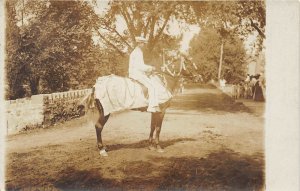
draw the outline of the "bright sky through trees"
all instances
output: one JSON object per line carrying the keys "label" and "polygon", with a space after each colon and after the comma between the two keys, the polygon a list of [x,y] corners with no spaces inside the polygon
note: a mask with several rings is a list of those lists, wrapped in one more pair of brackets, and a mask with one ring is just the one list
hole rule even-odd
{"label": "bright sky through trees", "polygon": [[[182,40],[180,44],[180,52],[186,52],[188,51],[190,42],[193,37],[200,32],[200,27],[197,25],[192,25],[184,23],[180,23],[174,19],[170,19],[170,27],[167,31],[166,29],[165,32],[173,36],[178,36],[182,34],[183,36]],[[100,15],[104,15],[104,14],[107,10],[109,1],[107,0],[97,0],[97,6],[94,7],[96,13]],[[256,32],[255,34],[251,35],[246,39],[244,43],[246,50],[248,54],[251,54],[252,44],[255,42],[257,34]],[[126,23],[122,17],[118,17],[116,25],[118,32],[122,34],[123,32],[126,28]],[[95,41],[99,40],[99,38],[95,37],[94,38]]]}
{"label": "bright sky through trees", "polygon": [[[176,19],[171,19],[170,22],[170,26],[169,30],[164,31],[173,36],[180,36],[182,33],[183,37],[182,40],[180,44],[181,45],[180,50],[182,52],[187,52],[189,47],[190,40],[192,39],[194,35],[198,34],[201,28],[197,25],[191,25],[184,23],[180,23],[175,20]],[[104,14],[108,6],[108,2],[110,1],[97,0],[97,6],[95,6],[95,12],[100,15]],[[127,28],[125,20],[121,17],[119,17],[118,16],[116,25],[118,32],[122,34],[124,30]],[[94,39],[99,39],[95,37]]]}

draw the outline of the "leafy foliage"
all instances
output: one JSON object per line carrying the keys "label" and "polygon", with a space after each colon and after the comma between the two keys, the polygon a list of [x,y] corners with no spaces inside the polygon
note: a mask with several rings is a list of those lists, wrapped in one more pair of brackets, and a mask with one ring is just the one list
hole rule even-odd
{"label": "leafy foliage", "polygon": [[[231,54],[230,52],[222,51],[224,50],[222,42],[226,41],[233,36],[239,36],[245,40],[256,31],[259,35],[256,42],[257,47],[256,52],[260,52],[263,47],[263,41],[265,37],[264,32],[265,24],[265,5],[263,1],[230,1],[226,2],[208,1],[202,1],[198,2],[193,2],[192,6],[195,12],[199,25],[203,26],[202,29],[208,28],[212,28],[219,34],[215,34],[222,38],[219,40],[221,43],[219,59],[219,70],[218,77],[219,79],[223,67],[227,67],[222,62],[226,59],[226,55]],[[234,78],[238,78],[241,72],[240,70],[235,71],[238,67],[233,64],[228,66],[224,74],[230,79],[234,76]],[[213,78],[213,74],[214,68],[212,68],[212,71],[207,74],[211,78]],[[231,63],[238,63],[242,62],[238,60]],[[238,50],[241,46],[237,45]],[[229,48],[231,51],[234,47]],[[223,59],[223,52],[225,57]],[[227,42],[227,46],[229,45]],[[228,59],[227,62],[228,65]]]}
{"label": "leafy foliage", "polygon": [[[48,0],[42,1],[12,0],[6,2],[7,18],[6,37],[7,41],[6,46],[7,55],[6,60],[7,99],[14,99],[26,96],[26,89],[30,89],[30,94],[48,93],[90,87],[95,81],[98,76],[112,73],[120,75],[126,75],[128,66],[128,55],[135,45],[135,36],[143,36],[150,39],[145,51],[145,59],[146,63],[159,67],[162,60],[162,49],[178,49],[182,36],[172,36],[169,32],[173,21],[185,24],[194,24],[198,23],[201,28],[213,28],[216,33],[212,43],[208,43],[207,47],[213,46],[209,50],[204,60],[193,52],[195,59],[199,57],[201,64],[200,71],[206,72],[204,76],[208,78],[215,78],[215,69],[219,56],[214,48],[219,47],[217,38],[229,39],[236,35],[245,37],[255,31],[260,35],[256,44],[259,51],[262,46],[264,37],[265,19],[265,1],[229,1],[225,2],[203,1],[109,1],[108,10],[105,15],[97,15],[94,10],[97,1],[82,1],[78,0],[70,1],[62,1]],[[229,78],[236,79],[234,72],[240,72],[240,64],[236,66],[237,63],[243,63],[242,58],[233,61],[226,58],[226,54],[231,55],[230,51],[239,52],[243,58],[244,54],[240,47],[240,43],[237,39],[233,44],[238,44],[236,50],[232,47],[227,48],[229,52],[224,51],[224,67],[234,67],[223,71]],[[124,30],[120,31],[116,22],[123,22]],[[100,38],[100,47],[92,40],[96,36]],[[194,43],[193,49],[201,48]],[[204,54],[206,50],[199,50]],[[180,29],[185,29],[183,24]]]}
{"label": "leafy foliage", "polygon": [[[102,40],[107,47],[110,47],[122,56],[127,53],[131,52],[135,45],[135,36],[143,36],[148,38],[147,52],[152,55],[152,58],[157,58],[162,51],[162,48],[172,46],[172,48],[178,47],[179,38],[173,38],[165,32],[170,27],[171,19],[185,19],[192,24],[192,20],[188,16],[188,11],[192,11],[187,4],[183,3],[160,1],[111,1],[109,5],[110,7],[105,16],[100,19],[100,25],[101,31],[99,34]],[[118,31],[116,24],[117,20],[125,22],[125,27],[124,31]],[[152,60],[151,62],[158,63]]]}
{"label": "leafy foliage", "polygon": [[[255,32],[258,32],[259,37],[256,43],[259,47],[258,51],[262,50],[263,39],[265,38],[264,34],[265,22],[265,5],[264,1],[228,1],[224,2],[216,1],[185,1],[169,2],[145,1],[147,2],[135,1],[130,2],[124,1],[111,1],[109,5],[109,9],[105,16],[102,18],[100,26],[103,32],[102,38],[107,46],[112,48],[118,54],[122,55],[128,53],[134,47],[135,41],[134,36],[144,36],[149,39],[148,48],[143,52],[147,52],[146,58],[148,63],[159,65],[161,58],[161,54],[163,47],[159,47],[159,43],[166,43],[167,39],[172,38],[167,33],[171,23],[174,19],[180,22],[191,24],[198,23],[202,29],[207,28],[213,28],[217,34],[216,35],[225,39],[235,36],[243,37],[244,40]],[[117,30],[116,20],[125,22],[125,31],[121,32]],[[179,45],[174,42],[178,42],[182,39],[178,38],[173,41],[172,45],[166,46],[164,48],[178,49]],[[208,74],[213,76],[215,68],[206,68],[205,71],[212,71]],[[230,76],[235,75],[226,69],[225,73]],[[220,58],[220,55],[212,55],[216,60]]]}
{"label": "leafy foliage", "polygon": [[[198,69],[198,71],[203,77],[204,81],[208,81],[212,79],[217,79],[218,68],[219,62],[220,56],[219,58],[221,42],[221,36],[215,29],[209,28],[203,30],[202,30],[200,34],[194,37],[191,42],[189,52]],[[234,35],[233,36],[229,36],[225,42],[224,49],[224,53],[223,66],[224,68],[222,76],[230,83],[234,83],[238,82],[244,78],[245,74],[246,55],[242,41]]]}
{"label": "leafy foliage", "polygon": [[62,98],[60,99],[56,99],[53,101],[45,100],[44,105],[45,109],[44,110],[44,115],[47,116],[45,123],[48,125],[52,125],[56,123],[59,123],[67,121],[72,119],[75,118],[81,117],[85,113],[77,109],[80,99],[74,99]]}
{"label": "leafy foliage", "polygon": [[[87,2],[75,1],[28,1],[26,5],[27,14],[35,16],[29,18],[28,24],[20,26],[20,31],[16,31],[16,37],[12,39],[21,39],[16,47],[7,46],[7,51],[9,55],[14,52],[18,55],[18,59],[13,59],[14,62],[7,60],[8,82],[11,89],[17,89],[11,84],[29,84],[32,94],[57,92],[58,91],[65,91],[71,88],[81,88],[86,87],[91,84],[91,81],[95,81],[96,77],[103,72],[99,63],[101,56],[100,48],[94,44],[92,37],[94,33],[94,29],[97,25],[98,16],[94,12],[93,8]],[[16,91],[10,91],[9,96],[10,99],[23,97],[24,93]],[[11,5],[7,10],[14,10],[16,5]],[[7,34],[9,34],[12,27],[8,26]],[[21,80],[15,80],[21,78]]]}
{"label": "leafy foliage", "polygon": [[[16,2],[17,1],[14,0],[10,1],[6,1],[7,18],[6,37],[6,58],[5,60],[6,64],[5,68],[6,72],[6,97],[9,98],[17,98],[13,95],[24,95],[25,93],[22,87],[22,83],[24,80],[24,76],[21,71],[22,71],[21,59],[21,55],[19,53],[19,49],[18,47],[21,41],[19,34],[20,32],[19,27],[18,29],[17,25],[16,14],[17,16],[16,10],[14,7],[16,6]],[[11,79],[10,76],[14,76]]]}
{"label": "leafy foliage", "polygon": [[227,33],[234,33],[246,39],[250,35],[252,35],[255,31],[259,34],[256,42],[257,50],[259,53],[263,47],[263,41],[265,38],[266,12],[265,1],[249,1],[240,0],[236,1],[196,1],[191,4],[193,8],[199,24],[201,26],[214,28],[219,31],[220,35],[223,36]]}

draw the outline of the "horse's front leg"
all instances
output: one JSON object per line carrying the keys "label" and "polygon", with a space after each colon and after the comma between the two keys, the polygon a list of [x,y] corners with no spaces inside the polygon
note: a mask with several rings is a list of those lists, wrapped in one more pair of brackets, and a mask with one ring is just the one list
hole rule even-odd
{"label": "horse's front leg", "polygon": [[162,113],[156,113],[158,114],[155,128],[156,133],[155,136],[155,141],[157,152],[161,152],[161,153],[165,151],[161,148],[161,147],[159,143],[159,138],[161,130],[162,123],[164,118],[165,112],[160,112]]}
{"label": "horse's front leg", "polygon": [[102,136],[101,134],[104,126],[101,124],[100,119],[96,122],[95,127],[97,139],[97,146],[100,152],[100,155],[107,156],[108,156],[105,150],[102,140]]}
{"label": "horse's front leg", "polygon": [[108,155],[103,144],[102,139],[102,131],[104,127],[104,126],[107,121],[109,117],[109,115],[108,115],[104,117],[100,116],[95,125],[97,140],[97,146],[100,152],[100,155],[103,156],[108,156]]}
{"label": "horse's front leg", "polygon": [[97,99],[96,98],[95,103],[96,107],[98,111],[97,121],[96,121],[95,125],[97,140],[97,146],[100,152],[100,155],[103,156],[108,156],[108,155],[103,144],[102,139],[102,131],[110,115],[109,114],[105,116],[104,115],[103,108],[99,100]]}

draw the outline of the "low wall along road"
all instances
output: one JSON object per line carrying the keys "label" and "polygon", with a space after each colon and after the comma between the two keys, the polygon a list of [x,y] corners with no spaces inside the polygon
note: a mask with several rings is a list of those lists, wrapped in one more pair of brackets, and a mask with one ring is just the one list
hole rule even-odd
{"label": "low wall along road", "polygon": [[[41,127],[45,127],[60,122],[66,121],[75,118],[79,117],[85,113],[79,113],[77,108],[79,101],[86,95],[92,91],[92,89],[84,89],[82,90],[77,90],[73,91],[63,92],[48,94],[44,94],[34,95],[28,98],[24,98],[15,100],[10,100],[6,101],[6,117],[7,125],[6,134],[13,134],[26,129]],[[217,86],[224,93],[231,97],[235,97],[234,92],[234,85],[227,85],[221,88]]]}
{"label": "low wall along road", "polygon": [[29,98],[25,98],[13,100],[6,100],[6,119],[7,123],[6,126],[6,130],[7,134],[13,134],[25,129],[31,128],[42,127],[69,120],[73,118],[79,117],[83,114],[77,110],[77,106],[80,100],[86,95],[91,92],[91,89],[85,89],[81,90],[71,91],[58,93],[46,94],[34,95]]}

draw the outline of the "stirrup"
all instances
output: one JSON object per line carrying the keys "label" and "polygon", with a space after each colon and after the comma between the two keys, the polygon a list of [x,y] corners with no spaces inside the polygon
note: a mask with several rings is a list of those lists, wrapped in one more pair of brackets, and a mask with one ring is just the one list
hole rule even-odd
{"label": "stirrup", "polygon": [[153,107],[149,108],[148,106],[147,112],[152,112],[152,113],[156,112],[156,109]]}

